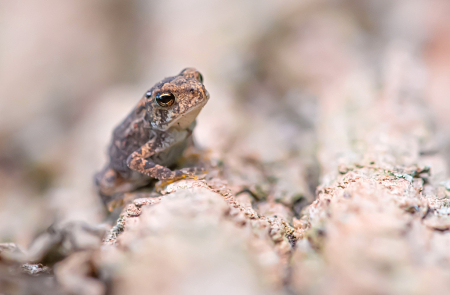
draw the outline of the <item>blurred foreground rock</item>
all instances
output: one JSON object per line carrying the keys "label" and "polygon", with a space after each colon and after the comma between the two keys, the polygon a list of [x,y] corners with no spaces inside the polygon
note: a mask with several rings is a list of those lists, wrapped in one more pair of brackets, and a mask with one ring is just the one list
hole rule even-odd
{"label": "blurred foreground rock", "polygon": [[274,290],[280,290],[287,278],[288,262],[292,252],[292,244],[295,239],[293,230],[282,218],[268,218],[259,216],[249,205],[239,204],[223,185],[208,186],[204,181],[187,180],[175,183],[166,188],[164,196],[155,200],[139,199],[127,207],[119,220],[124,231],[117,236],[107,239],[103,251],[104,258],[101,263],[108,264],[113,262],[122,264],[113,266],[112,271],[120,269],[113,279],[115,287],[114,294],[236,294],[272,294]]}

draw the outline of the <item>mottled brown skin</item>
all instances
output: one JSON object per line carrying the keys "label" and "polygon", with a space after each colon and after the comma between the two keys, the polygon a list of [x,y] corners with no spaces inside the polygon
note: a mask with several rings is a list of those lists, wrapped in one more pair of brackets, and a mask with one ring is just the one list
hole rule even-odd
{"label": "mottled brown skin", "polygon": [[[198,71],[192,68],[186,68],[177,76],[166,78],[155,85],[146,93],[125,120],[115,128],[109,150],[109,162],[102,171],[96,175],[96,183],[100,194],[105,202],[111,199],[114,194],[131,191],[136,188],[147,184],[154,178],[161,180],[172,180],[192,176],[196,169],[171,170],[167,167],[176,163],[189,143],[197,115],[209,99],[209,95],[202,82],[202,76]],[[174,99],[170,100],[171,103],[160,105],[164,99],[172,98],[171,93]]]}

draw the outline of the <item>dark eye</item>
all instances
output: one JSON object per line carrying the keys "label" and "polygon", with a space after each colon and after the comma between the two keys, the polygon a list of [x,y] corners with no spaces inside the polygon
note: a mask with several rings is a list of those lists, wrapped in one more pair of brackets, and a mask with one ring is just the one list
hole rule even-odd
{"label": "dark eye", "polygon": [[152,92],[151,91],[147,91],[149,92],[145,93],[146,98],[150,98],[152,96]]}
{"label": "dark eye", "polygon": [[169,107],[173,105],[175,101],[175,96],[171,93],[166,93],[162,94],[158,94],[155,98],[155,100],[158,104],[159,105],[163,107]]}
{"label": "dark eye", "polygon": [[203,82],[203,78],[202,74],[198,72],[198,79],[202,84]]}

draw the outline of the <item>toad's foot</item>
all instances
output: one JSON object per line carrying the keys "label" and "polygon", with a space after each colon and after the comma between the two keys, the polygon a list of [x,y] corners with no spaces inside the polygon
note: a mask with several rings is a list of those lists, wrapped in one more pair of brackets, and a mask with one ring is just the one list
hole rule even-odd
{"label": "toad's foot", "polygon": [[180,180],[187,179],[191,179],[196,180],[203,179],[206,175],[207,171],[202,168],[198,167],[192,167],[188,168],[184,168],[179,170],[174,171],[175,173],[173,174],[175,174],[173,178],[161,180],[156,183],[155,188],[156,191],[159,192],[163,189],[168,185]]}

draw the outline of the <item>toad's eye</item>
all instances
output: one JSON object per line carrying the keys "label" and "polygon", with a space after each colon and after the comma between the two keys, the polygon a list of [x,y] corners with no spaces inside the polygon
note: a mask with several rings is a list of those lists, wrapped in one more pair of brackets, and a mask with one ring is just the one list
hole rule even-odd
{"label": "toad's eye", "polygon": [[163,107],[169,107],[173,105],[175,101],[175,96],[171,93],[166,93],[162,94],[158,94],[155,98],[155,100],[158,104],[159,105]]}
{"label": "toad's eye", "polygon": [[203,83],[203,77],[201,73],[199,71],[198,74],[198,79],[200,83]]}
{"label": "toad's eye", "polygon": [[145,97],[147,98],[150,98],[152,96],[152,92],[150,91],[149,91],[145,93]]}

